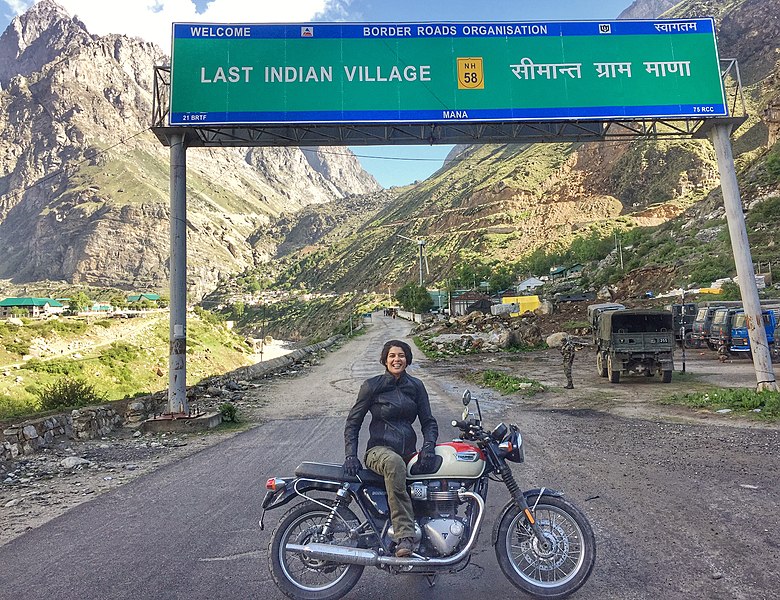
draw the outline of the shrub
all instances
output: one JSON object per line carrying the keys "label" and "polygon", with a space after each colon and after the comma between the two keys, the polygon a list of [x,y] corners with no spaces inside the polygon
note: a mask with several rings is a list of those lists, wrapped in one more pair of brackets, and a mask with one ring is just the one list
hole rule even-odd
{"label": "shrub", "polygon": [[45,361],[38,359],[31,359],[26,363],[25,368],[30,371],[44,373],[56,374],[70,376],[83,373],[83,364],[67,358],[61,359],[54,359]]}
{"label": "shrub", "polygon": [[508,394],[521,392],[526,396],[530,397],[539,392],[544,391],[544,387],[537,381],[527,378],[514,376],[504,373],[492,370],[486,370],[475,377],[476,381],[480,384],[497,390],[503,394]]}
{"label": "shrub", "polygon": [[103,364],[110,367],[116,367],[130,363],[136,359],[139,355],[139,349],[132,345],[122,342],[113,342],[110,346],[103,351],[98,360]]}
{"label": "shrub", "polygon": [[7,352],[15,354],[22,356],[29,354],[30,349],[30,345],[29,341],[23,340],[15,340],[13,341],[7,341],[3,342],[3,346],[4,346]]}
{"label": "shrub", "polygon": [[237,422],[237,408],[234,403],[229,402],[225,402],[219,406],[219,410],[223,420],[224,421]]}
{"label": "shrub", "polygon": [[64,377],[45,387],[38,393],[42,410],[58,410],[73,407],[87,406],[94,404],[100,404],[106,401],[105,395],[97,391],[93,385],[84,380]]}

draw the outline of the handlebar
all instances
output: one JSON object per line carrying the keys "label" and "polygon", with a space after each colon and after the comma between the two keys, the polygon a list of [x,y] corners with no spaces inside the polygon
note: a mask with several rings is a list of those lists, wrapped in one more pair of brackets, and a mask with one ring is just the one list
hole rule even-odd
{"label": "handlebar", "polygon": [[470,424],[468,420],[452,420],[451,424],[453,425],[451,426],[458,428],[462,430],[466,430],[469,428]]}

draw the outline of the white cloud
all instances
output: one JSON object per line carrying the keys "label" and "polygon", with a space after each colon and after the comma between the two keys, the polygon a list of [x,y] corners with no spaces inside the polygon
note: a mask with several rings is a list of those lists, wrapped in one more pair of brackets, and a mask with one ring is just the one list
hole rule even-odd
{"label": "white cloud", "polygon": [[[316,14],[325,11],[331,0],[212,0],[206,3],[205,10],[198,14],[196,4],[191,0],[125,0],[121,2],[105,0],[55,0],[73,16],[77,16],[92,34],[102,35],[114,33],[138,37],[158,44],[165,52],[170,53],[171,23],[176,22],[260,23],[267,22],[304,22],[312,20]],[[29,3],[24,0],[6,0],[7,5],[21,13]]]}

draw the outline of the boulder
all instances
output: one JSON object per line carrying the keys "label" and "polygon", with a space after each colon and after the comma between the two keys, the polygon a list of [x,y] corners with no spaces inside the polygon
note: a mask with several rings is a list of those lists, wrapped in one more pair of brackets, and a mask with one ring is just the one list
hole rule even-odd
{"label": "boulder", "polygon": [[546,338],[546,342],[548,346],[552,348],[555,347],[559,347],[562,345],[563,341],[569,334],[565,332],[557,332],[550,335]]}

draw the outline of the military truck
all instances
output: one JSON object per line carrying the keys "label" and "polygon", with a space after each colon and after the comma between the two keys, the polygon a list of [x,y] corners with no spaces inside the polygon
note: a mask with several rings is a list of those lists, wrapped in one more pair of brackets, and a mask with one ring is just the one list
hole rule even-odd
{"label": "military truck", "polygon": [[709,337],[712,320],[714,313],[718,306],[703,306],[698,309],[697,314],[692,325],[689,347],[699,348],[703,345],[709,345]]}
{"label": "military truck", "polygon": [[608,378],[611,383],[618,383],[622,374],[642,374],[648,376],[660,373],[665,384],[671,382],[674,367],[673,358],[675,339],[673,328],[673,316],[670,311],[629,309],[603,312],[598,319],[598,337],[596,341],[596,365],[599,376]]}
{"label": "military truck", "polygon": [[711,349],[717,349],[723,342],[728,348],[731,344],[731,339],[732,323],[734,315],[742,311],[742,307],[729,306],[731,307],[719,307],[714,311],[710,328],[708,347]]}
{"label": "military truck", "polygon": [[615,310],[624,310],[625,308],[624,304],[614,303],[600,303],[587,306],[587,318],[592,331],[593,343],[596,343],[598,336],[598,323],[599,317],[603,312]]}
{"label": "military truck", "polygon": [[693,323],[697,316],[698,310],[696,303],[678,303],[665,306],[664,309],[671,310],[673,317],[673,325],[677,341],[682,344],[685,341],[689,346],[693,328]]}

